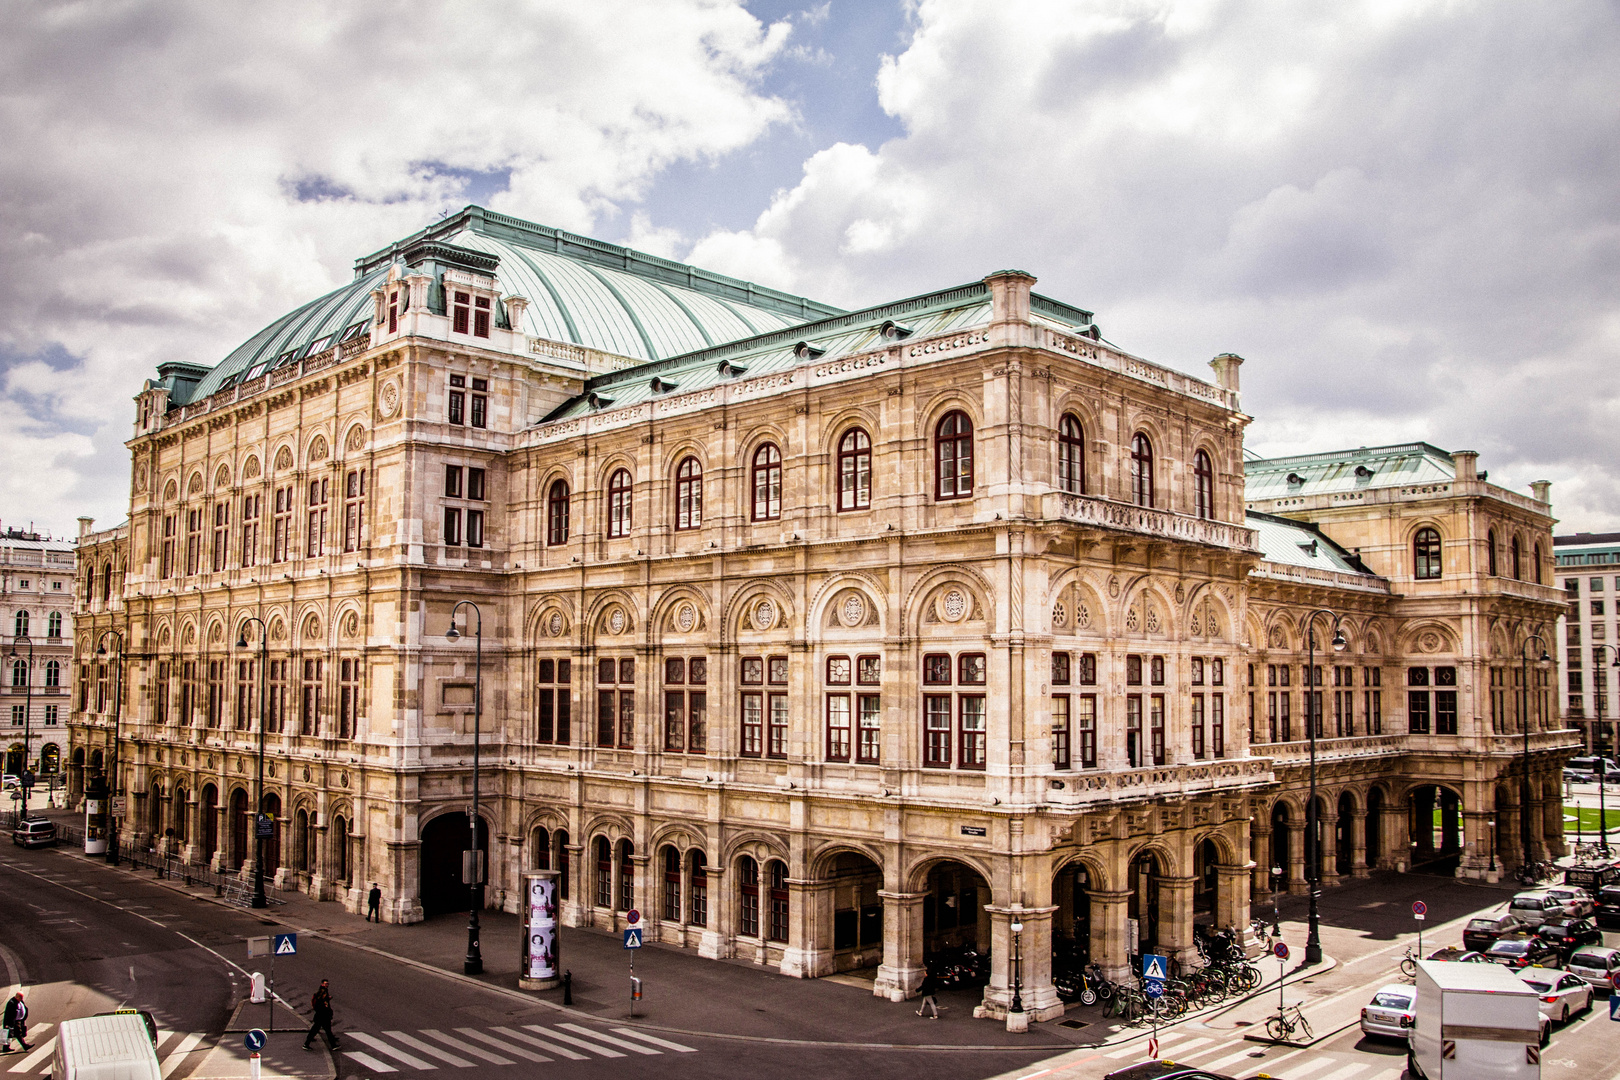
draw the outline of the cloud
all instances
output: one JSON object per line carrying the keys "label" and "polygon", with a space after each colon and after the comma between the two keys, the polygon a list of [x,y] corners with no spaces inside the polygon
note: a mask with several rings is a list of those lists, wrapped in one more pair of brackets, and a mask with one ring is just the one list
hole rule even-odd
{"label": "cloud", "polygon": [[80,512],[115,521],[124,510],[129,399],[161,359],[213,363],[276,316],[346,280],[353,259],[474,200],[547,223],[588,233],[636,202],[674,162],[717,160],[790,119],[790,107],[761,87],[762,74],[788,45],[789,23],[764,24],[740,6],[709,0],[624,0],[613,5],[511,0],[447,5],[423,0],[336,6],[310,0],[273,5],[135,0],[91,4],[8,1],[0,49],[0,200],[0,436],[15,467],[0,487],[7,518],[29,517],[63,531]]}
{"label": "cloud", "polygon": [[1243,355],[1249,445],[1267,453],[1413,439],[1482,450],[1493,479],[1521,488],[1548,477],[1565,527],[1620,528],[1620,488],[1602,478],[1620,449],[1616,348],[1620,343],[1620,206],[1613,197],[1620,142],[1620,16],[1611,3],[1577,0],[1553,18],[1528,0],[1291,5],[1225,0],[1031,0],[1025,3],[919,0],[906,46],[881,62],[878,100],[903,133],[870,145],[833,145],[808,157],[799,182],[776,194],[751,227],[713,231],[692,246],[697,261],[850,306],[975,279],[1005,265],[1036,272],[1040,290],[1095,310],[1107,336],[1139,354],[1204,375],[1206,358],[1228,349]]}

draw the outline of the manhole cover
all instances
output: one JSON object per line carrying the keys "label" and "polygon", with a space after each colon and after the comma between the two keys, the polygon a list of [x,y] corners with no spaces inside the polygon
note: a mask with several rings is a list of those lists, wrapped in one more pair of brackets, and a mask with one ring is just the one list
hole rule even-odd
{"label": "manhole cover", "polygon": [[1065,1020],[1060,1022],[1058,1026],[1070,1029],[1080,1029],[1089,1026],[1088,1022],[1073,1020]]}

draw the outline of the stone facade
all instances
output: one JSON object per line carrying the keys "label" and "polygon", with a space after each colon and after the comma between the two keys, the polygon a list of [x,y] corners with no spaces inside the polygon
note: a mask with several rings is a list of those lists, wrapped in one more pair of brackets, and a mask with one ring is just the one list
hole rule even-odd
{"label": "stone facade", "polygon": [[[4,723],[4,773],[19,776],[25,768],[45,775],[29,806],[44,805],[49,778],[60,776],[68,745],[69,697],[73,648],[74,543],[11,526],[0,533],[0,632],[4,647],[4,676],[0,680],[0,723]],[[5,792],[8,807],[12,790]]]}
{"label": "stone facade", "polygon": [[[1306,625],[1318,607],[1316,664],[1348,667],[1383,696],[1376,728],[1362,709],[1334,728],[1331,697],[1317,748],[1324,879],[1449,857],[1460,874],[1484,876],[1517,849],[1484,839],[1488,814],[1518,821],[1517,746],[1489,708],[1505,657],[1558,616],[1557,590],[1485,575],[1476,558],[1485,521],[1510,520],[1550,553],[1550,507],[1474,478],[1468,455],[1435,457],[1455,474],[1442,490],[1410,492],[1381,480],[1350,510],[1327,494],[1247,500],[1237,356],[1217,357],[1208,383],[1131,356],[1102,340],[1087,312],[1036,295],[1021,272],[854,313],[807,307],[794,325],[659,356],[657,322],[674,301],[701,330],[704,303],[765,323],[790,304],[740,283],[501,219],[502,229],[595,268],[633,317],[645,354],[615,353],[575,307],[566,332],[537,330],[537,297],[514,294],[514,257],[473,253],[484,219],[473,213],[360,263],[372,299],[361,327],[232,375],[176,364],[138,395],[123,611],[130,649],[118,782],[132,797],[125,842],[167,844],[194,861],[245,868],[261,707],[267,711],[266,807],[280,823],[266,856],[279,884],[358,907],[377,880],[389,920],[407,922],[466,905],[458,855],[468,842],[475,726],[492,906],[514,907],[523,870],[562,870],[567,925],[617,927],[638,906],[654,939],[807,976],[865,969],[879,995],[904,998],[921,982],[925,954],[969,946],[993,955],[983,1011],[1004,1014],[1015,978],[1037,1019],[1062,1013],[1050,979],[1054,954],[1087,953],[1118,976],[1134,945],[1191,957],[1193,919],[1243,926],[1272,856],[1287,853],[1289,887],[1304,888]],[[1572,741],[1532,692],[1529,814],[1536,853],[1561,850],[1555,778]],[[93,769],[111,731],[95,709],[75,715],[74,766]],[[1430,526],[1445,537],[1440,578],[1412,579],[1410,532]],[[548,300],[568,314],[565,273],[546,263]],[[1409,732],[1409,709],[1444,714],[1446,731]],[[1266,695],[1287,697],[1291,727],[1269,727]],[[1443,828],[1409,829],[1407,818],[1439,807]],[[1348,651],[1327,646],[1340,613]]]}

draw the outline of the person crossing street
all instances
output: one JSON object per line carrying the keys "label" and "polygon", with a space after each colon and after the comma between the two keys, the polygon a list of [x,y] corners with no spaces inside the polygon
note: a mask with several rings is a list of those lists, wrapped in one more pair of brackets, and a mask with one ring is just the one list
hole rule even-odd
{"label": "person crossing street", "polygon": [[0,1052],[11,1053],[11,1039],[15,1038],[23,1050],[33,1050],[32,1045],[26,1042],[27,1017],[28,1011],[23,992],[19,990],[13,997],[6,1002],[3,1015],[3,1033],[0,1033]]}
{"label": "person crossing street", "polygon": [[303,1047],[306,1051],[312,1049],[311,1044],[317,1033],[323,1034],[329,1048],[333,1051],[339,1050],[339,1041],[332,1031],[333,1010],[328,980],[323,979],[313,996],[311,1002],[314,1013],[314,1019],[304,1041]]}

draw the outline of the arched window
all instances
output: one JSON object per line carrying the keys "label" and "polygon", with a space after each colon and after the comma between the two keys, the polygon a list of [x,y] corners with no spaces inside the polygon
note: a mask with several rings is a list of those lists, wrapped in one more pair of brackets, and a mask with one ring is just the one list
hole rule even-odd
{"label": "arched window", "polygon": [[675,527],[677,531],[692,530],[699,528],[702,522],[702,467],[695,457],[687,457],[680,464],[677,471],[676,495],[677,501],[677,517]]}
{"label": "arched window", "polygon": [[44,685],[49,688],[61,687],[61,663],[55,659],[47,661],[45,665],[45,680]]}
{"label": "arched window", "polygon": [[551,839],[549,830],[543,827],[537,827],[532,833],[533,870],[551,870]]}
{"label": "arched window", "polygon": [[936,429],[936,500],[963,498],[971,496],[974,482],[973,461],[972,424],[966,414],[960,411],[952,411],[942,418]]}
{"label": "arched window", "polygon": [[618,911],[629,911],[635,907],[633,844],[627,839],[621,839],[618,844],[619,866]]}
{"label": "arched window", "polygon": [[27,661],[19,659],[12,662],[11,687],[24,687],[28,685],[28,670]]}
{"label": "arched window", "polygon": [[[1425,527],[1417,531],[1413,541],[1414,569],[1414,578],[1421,580],[1432,580],[1441,578],[1441,539],[1438,531],[1430,527]],[[1515,547],[1515,562],[1517,558],[1517,552]]]}
{"label": "arched window", "polygon": [[112,582],[113,565],[109,562],[104,564],[102,576],[102,600],[105,604],[110,601]]}
{"label": "arched window", "polygon": [[94,593],[95,573],[93,567],[86,571],[84,586],[84,602],[88,605],[94,600]]}
{"label": "arched window", "polygon": [[752,475],[753,506],[752,519],[756,521],[778,520],[781,516],[782,472],[782,455],[774,443],[765,443],[759,447],[753,455]]}
{"label": "arched window", "polygon": [[707,880],[706,859],[703,851],[694,849],[688,853],[690,875],[689,879],[688,922],[694,926],[707,926]]}
{"label": "arched window", "polygon": [[1214,517],[1214,495],[1212,462],[1207,452],[1200,450],[1195,454],[1194,477],[1194,501],[1195,515],[1200,518],[1208,519]]}
{"label": "arched window", "polygon": [[632,528],[632,484],[631,475],[628,470],[618,469],[612,475],[609,486],[609,537],[622,537],[630,535]]}
{"label": "arched window", "polygon": [[866,509],[871,506],[871,481],[872,463],[870,438],[863,429],[854,428],[844,434],[839,443],[838,450],[839,499],[838,506],[839,511]]}
{"label": "arched window", "polygon": [[612,855],[610,841],[605,837],[599,837],[596,843],[596,873],[595,906],[605,908],[611,908],[612,902]]}
{"label": "arched window", "polygon": [[331,853],[330,866],[332,877],[338,881],[349,881],[349,862],[347,821],[345,817],[339,815],[334,817],[331,832]]}
{"label": "arched window", "polygon": [[789,938],[789,895],[787,887],[785,863],[774,861],[768,865],[770,916],[767,936],[770,941],[787,942]]}
{"label": "arched window", "polygon": [[742,856],[739,861],[740,905],[739,935],[747,937],[760,937],[760,886],[758,865],[750,856]]}
{"label": "arched window", "polygon": [[50,638],[59,638],[62,636],[63,614],[59,611],[52,611],[48,617],[47,636]]}
{"label": "arched window", "polygon": [[1145,434],[1139,432],[1133,436],[1131,454],[1131,470],[1132,500],[1137,506],[1151,507],[1155,506],[1153,464],[1153,452],[1150,441]]}
{"label": "arched window", "polygon": [[566,481],[558,479],[550,485],[547,502],[547,544],[553,546],[567,543],[569,530],[569,503],[570,493]]}
{"label": "arched window", "polygon": [[18,610],[15,615],[14,620],[14,637],[20,638],[24,638],[28,636],[30,623],[29,613],[25,610]]}
{"label": "arched window", "polygon": [[1085,492],[1085,462],[1083,429],[1078,418],[1071,414],[1065,414],[1060,421],[1058,470],[1060,490],[1068,493],[1081,494]]}
{"label": "arched window", "polygon": [[663,872],[664,885],[663,892],[663,919],[668,922],[677,923],[681,921],[682,895],[681,883],[682,877],[682,865],[680,853],[674,846],[665,846],[662,850]]}
{"label": "arched window", "polygon": [[1532,574],[1534,583],[1539,584],[1543,584],[1542,575],[1542,549],[1538,542],[1533,549],[1533,553]]}
{"label": "arched window", "polygon": [[1498,575],[1497,556],[1497,538],[1494,530],[1489,530],[1487,536],[1487,571],[1490,576]]}
{"label": "arched window", "polygon": [[1510,543],[1510,567],[1512,579],[1523,580],[1521,561],[1521,545],[1518,537],[1514,536]]}

